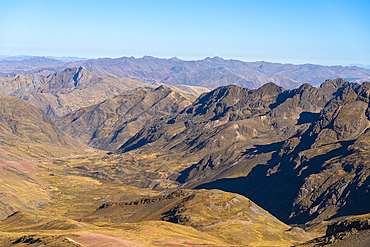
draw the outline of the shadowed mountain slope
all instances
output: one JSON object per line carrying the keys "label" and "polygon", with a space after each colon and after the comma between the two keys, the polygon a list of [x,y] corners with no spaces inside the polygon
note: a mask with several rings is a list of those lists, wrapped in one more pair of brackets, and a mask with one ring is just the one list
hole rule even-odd
{"label": "shadowed mountain slope", "polygon": [[356,246],[360,247],[364,247],[369,246],[370,240],[370,214],[363,214],[365,215],[360,215],[336,218],[326,222],[327,226],[325,235],[311,240],[301,245],[306,247],[313,246],[324,246],[347,247]]}
{"label": "shadowed mountain slope", "polygon": [[318,89],[306,84],[295,90],[285,90],[273,84],[267,84],[257,90],[250,90],[233,86],[222,87],[201,96],[191,105],[175,116],[155,123],[143,129],[121,147],[118,152],[124,153],[133,150],[137,153],[156,153],[170,157],[176,155],[180,166],[185,159],[189,165],[177,174],[174,173],[167,178],[174,180],[186,188],[216,188],[245,195],[283,221],[293,223],[304,223],[310,220],[318,222],[334,216],[368,213],[369,203],[367,194],[368,182],[368,152],[367,147],[369,132],[369,83],[351,84],[341,79],[325,81]]}
{"label": "shadowed mountain slope", "polygon": [[[165,119],[153,125],[143,129],[133,138],[124,144],[119,151],[125,152],[144,144],[156,141],[155,149],[161,149],[161,143],[168,144],[167,150],[173,148],[177,143],[185,149],[190,149],[198,144],[202,143],[206,146],[203,141],[209,142],[210,138],[202,138],[210,133],[225,131],[229,127],[234,126],[233,122],[242,121],[248,123],[252,121],[262,121],[267,118],[287,122],[289,117],[299,117],[300,113],[304,111],[309,111],[311,107],[318,111],[324,106],[326,102],[323,94],[317,96],[319,102],[315,102],[314,99],[305,100],[301,100],[299,92],[313,91],[317,93],[318,89],[312,87],[307,84],[298,89],[292,91],[286,90],[272,83],[269,83],[256,90],[251,90],[232,85],[218,88],[209,93],[201,95],[194,103],[170,119]],[[245,129],[248,138],[252,138],[258,134],[258,129],[262,132],[272,129],[271,127],[260,125],[260,127],[251,125],[252,128]],[[286,105],[294,99],[295,94],[297,99],[293,104],[299,109],[294,109],[290,106],[287,112],[284,106],[278,107],[281,104]],[[180,133],[173,134],[173,129],[183,129]],[[219,142],[230,143],[224,136]],[[245,138],[240,135],[236,140]],[[202,151],[200,147],[194,151]],[[231,132],[237,133],[236,129]],[[293,113],[289,110],[295,110]]]}
{"label": "shadowed mountain slope", "polygon": [[319,119],[311,124],[306,130],[279,143],[268,145],[262,145],[246,150],[243,154],[246,160],[263,157],[270,152],[267,162],[259,162],[245,177],[233,178],[227,178],[198,186],[198,188],[222,188],[228,191],[236,191],[252,198],[272,213],[285,221],[295,223],[303,223],[309,220],[321,221],[334,215],[337,216],[368,213],[370,203],[368,199],[369,175],[368,171],[369,163],[369,154],[367,146],[369,141],[368,98],[369,85],[365,83],[361,85],[349,85],[321,111]]}
{"label": "shadowed mountain slope", "polygon": [[49,116],[54,119],[79,108],[95,104],[112,97],[126,90],[133,89],[142,86],[147,86],[147,84],[129,79],[113,77],[105,77],[97,75],[88,71],[82,67],[77,68],[70,68],[47,76],[43,76],[39,74],[33,74],[29,76],[18,75],[5,77],[0,78],[1,87],[0,92],[1,93],[22,98],[43,110]]}
{"label": "shadowed mountain slope", "polygon": [[108,99],[99,104],[80,109],[64,116],[56,121],[56,124],[60,129],[69,134],[82,143],[95,148],[114,151],[124,142],[130,138],[143,127],[152,123],[157,119],[173,115],[179,112],[194,101],[196,96],[184,93],[163,85],[155,89],[151,88],[140,88],[122,93],[112,99]]}

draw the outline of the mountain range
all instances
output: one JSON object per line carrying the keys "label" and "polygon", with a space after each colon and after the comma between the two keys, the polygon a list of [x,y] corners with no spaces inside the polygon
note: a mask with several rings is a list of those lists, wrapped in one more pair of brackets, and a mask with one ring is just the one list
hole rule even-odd
{"label": "mountain range", "polygon": [[184,164],[185,159],[189,165],[178,173],[168,174],[168,179],[185,188],[194,188],[219,189],[244,195],[263,207],[284,222],[299,224],[309,222],[319,222],[337,216],[348,215],[356,207],[356,213],[366,213],[369,207],[368,194],[368,142],[369,128],[368,109],[370,86],[367,82],[360,85],[338,79],[325,81],[318,89],[306,84],[295,90],[286,90],[271,83],[254,90],[232,86],[222,87],[201,96],[192,104],[176,115],[157,122],[144,128],[118,149],[117,153],[125,153],[134,151],[138,153],[155,153],[159,156],[177,157],[174,166]]}
{"label": "mountain range", "polygon": [[[0,78],[0,227],[1,246],[37,246],[41,244],[53,246],[89,246],[95,244],[113,243],[117,245],[212,245],[289,246],[293,245],[318,246],[354,243],[365,246],[370,235],[369,195],[370,99],[370,87],[368,70],[355,67],[274,64],[265,62],[248,63],[215,57],[197,61],[183,61],[177,58],[161,59],[150,57],[89,60],[65,63],[47,58],[36,58],[17,61],[0,61],[10,73]],[[326,79],[338,74],[346,78]]]}
{"label": "mountain range", "polygon": [[1,83],[0,93],[17,97],[22,98],[41,109],[49,116],[54,119],[85,106],[89,106],[100,102],[108,98],[111,98],[126,90],[139,87],[152,86],[141,82],[124,78],[112,77],[103,77],[90,72],[83,67],[71,68],[45,76],[36,73],[28,76],[22,75],[8,76],[0,78],[0,85]]}
{"label": "mountain range", "polygon": [[20,61],[5,60],[0,62],[0,76],[21,74],[28,75],[35,73],[46,75],[61,71],[67,68],[78,67],[83,66],[88,70],[102,76],[109,76],[129,78],[147,83],[164,83],[168,85],[183,85],[200,86],[212,89],[221,86],[232,84],[252,89],[256,89],[268,82],[272,82],[285,88],[293,89],[305,83],[317,86],[326,79],[343,78],[351,82],[361,83],[370,80],[370,70],[354,66],[349,67],[337,66],[325,66],[309,64],[298,65],[273,63],[263,61],[257,62],[245,62],[231,59],[226,60],[219,57],[207,58],[202,60],[186,61],[177,58],[163,59],[147,56],[141,58],[123,57],[114,59],[110,58],[103,58],[69,62],[65,63],[56,59],[41,57],[34,57]]}
{"label": "mountain range", "polygon": [[77,140],[84,144],[98,149],[114,151],[143,127],[153,122],[157,119],[173,115],[179,112],[189,105],[196,99],[196,95],[187,94],[175,89],[163,85],[156,88],[140,88],[123,92],[112,99],[108,99],[96,105],[85,107],[70,113],[56,120],[56,125],[63,131],[74,137]]}

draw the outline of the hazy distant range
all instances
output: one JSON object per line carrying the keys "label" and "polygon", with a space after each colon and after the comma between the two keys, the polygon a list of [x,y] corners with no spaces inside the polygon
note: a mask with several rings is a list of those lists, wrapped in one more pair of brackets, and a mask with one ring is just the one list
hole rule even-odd
{"label": "hazy distant range", "polygon": [[318,86],[327,79],[342,78],[351,82],[361,83],[365,81],[370,81],[370,69],[360,64],[356,64],[356,66],[328,66],[309,64],[296,65],[290,64],[273,63],[264,61],[252,62],[245,62],[231,59],[227,60],[219,57],[207,58],[200,60],[187,61],[176,58],[164,59],[147,56],[140,58],[131,57],[90,59],[74,57],[46,57],[24,56],[0,56],[0,76],[12,76],[18,74],[30,75],[36,73],[47,75],[64,70],[64,69],[82,66],[88,70],[101,76],[122,77],[133,79],[148,83],[164,83],[170,85],[185,85],[205,87],[211,89],[221,86],[232,84],[253,89],[257,88],[268,82],[273,82],[285,88],[290,89],[295,88],[305,83],[308,83],[314,86]]}

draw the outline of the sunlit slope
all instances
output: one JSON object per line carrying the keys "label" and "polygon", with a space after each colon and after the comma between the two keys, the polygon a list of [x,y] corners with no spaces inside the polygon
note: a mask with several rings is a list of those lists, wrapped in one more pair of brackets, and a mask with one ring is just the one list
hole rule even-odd
{"label": "sunlit slope", "polygon": [[181,190],[171,193],[153,197],[149,197],[131,201],[103,204],[94,214],[83,218],[83,222],[87,222],[103,226],[108,226],[112,224],[121,224],[121,222],[129,222],[131,223],[154,220],[162,220],[192,227],[202,232],[212,235],[225,243],[234,244],[261,245],[270,246],[286,245],[301,242],[307,239],[311,239],[310,235],[305,233],[302,229],[289,227],[246,198],[236,194],[228,193],[217,190],[206,191],[206,190],[193,191],[189,190]]}
{"label": "sunlit slope", "polygon": [[33,74],[28,76],[22,75],[9,76],[0,78],[1,87],[0,88],[0,93],[19,97],[24,99],[43,110],[49,117],[55,119],[63,115],[80,108],[96,104],[108,98],[112,98],[122,92],[127,90],[150,85],[134,80],[124,78],[108,76],[100,76],[90,72],[83,67],[77,68],[68,68],[50,75],[46,76],[38,74]]}
{"label": "sunlit slope", "polygon": [[38,168],[36,164],[32,164],[31,160],[46,159],[76,155],[86,154],[83,146],[61,131],[54,125],[48,116],[39,109],[35,107],[23,100],[15,97],[0,95],[0,194],[0,217],[2,218],[18,210],[35,210],[49,201],[47,184],[37,177],[36,174]]}
{"label": "sunlit slope", "polygon": [[123,92],[112,99],[108,99],[98,104],[80,109],[64,116],[56,121],[56,125],[62,130],[69,134],[82,143],[95,148],[114,151],[143,127],[152,123],[156,120],[165,117],[171,116],[179,112],[189,105],[195,100],[196,96],[162,85],[157,88],[140,88]]}
{"label": "sunlit slope", "polygon": [[18,162],[14,161],[12,162],[1,162],[0,167],[0,220],[15,212],[21,210],[29,210],[31,211],[36,210],[41,206],[45,205],[51,201],[47,192],[47,185],[33,173],[37,170],[26,162]]}
{"label": "sunlit slope", "polygon": [[[83,168],[91,164],[100,165],[111,161],[98,156],[88,156],[65,159],[44,160],[36,162],[38,178],[43,180],[48,201],[35,209],[25,208],[0,222],[1,242],[2,246],[13,246],[22,246],[22,244],[34,244],[32,246],[39,244],[56,244],[53,246],[67,246],[78,243],[84,246],[88,246],[94,243],[103,243],[107,241],[136,245],[141,244],[157,246],[180,244],[184,246],[205,245],[227,246],[232,245],[249,246],[286,246],[307,241],[313,237],[300,229],[287,226],[246,198],[237,194],[227,193],[217,190],[184,190],[160,194],[156,191],[128,186],[117,180],[110,181],[108,177],[101,179],[94,178]],[[35,192],[29,191],[32,195],[36,196]],[[100,174],[106,173],[101,169]]]}
{"label": "sunlit slope", "polygon": [[51,217],[46,218],[34,216],[23,212],[17,212],[6,219],[0,222],[0,233],[2,237],[0,240],[0,246],[49,246],[60,247],[71,246],[75,247],[88,246],[179,246],[205,246],[227,246],[223,242],[212,236],[201,232],[189,227],[161,221],[163,222],[154,221],[138,223],[123,223],[109,227],[98,227],[94,225],[73,220]]}
{"label": "sunlit slope", "polygon": [[80,153],[83,146],[61,131],[54,125],[48,116],[39,109],[21,99],[15,97],[0,95],[0,159],[7,160],[15,160],[23,158],[31,159],[35,158],[56,157],[69,156],[67,155]]}

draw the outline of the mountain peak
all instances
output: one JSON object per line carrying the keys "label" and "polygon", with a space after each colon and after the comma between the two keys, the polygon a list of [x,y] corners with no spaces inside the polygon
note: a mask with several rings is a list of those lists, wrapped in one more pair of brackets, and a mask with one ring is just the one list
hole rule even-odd
{"label": "mountain peak", "polygon": [[224,59],[218,56],[213,56],[215,57],[210,58],[212,57],[207,57],[203,60],[205,60],[208,61],[206,60],[211,61],[226,61]]}
{"label": "mountain peak", "polygon": [[175,61],[182,61],[182,60],[176,57],[173,57],[168,60]]}
{"label": "mountain peak", "polygon": [[338,91],[338,89],[346,85],[350,84],[351,83],[341,78],[339,78],[332,80],[330,79],[326,80],[320,85],[320,89],[329,97],[331,97],[334,93]]}
{"label": "mountain peak", "polygon": [[341,78],[339,78],[332,80],[333,79],[328,79],[323,82],[320,87],[321,88],[333,88],[337,89],[342,86],[349,83],[349,82]]}
{"label": "mountain peak", "polygon": [[279,86],[272,82],[270,82],[261,86],[257,91],[258,92],[262,95],[274,95],[282,92],[286,90],[283,87]]}
{"label": "mountain peak", "polygon": [[156,88],[155,87],[155,91],[160,90],[170,90],[172,89],[168,86],[161,84],[163,85],[161,85]]}

